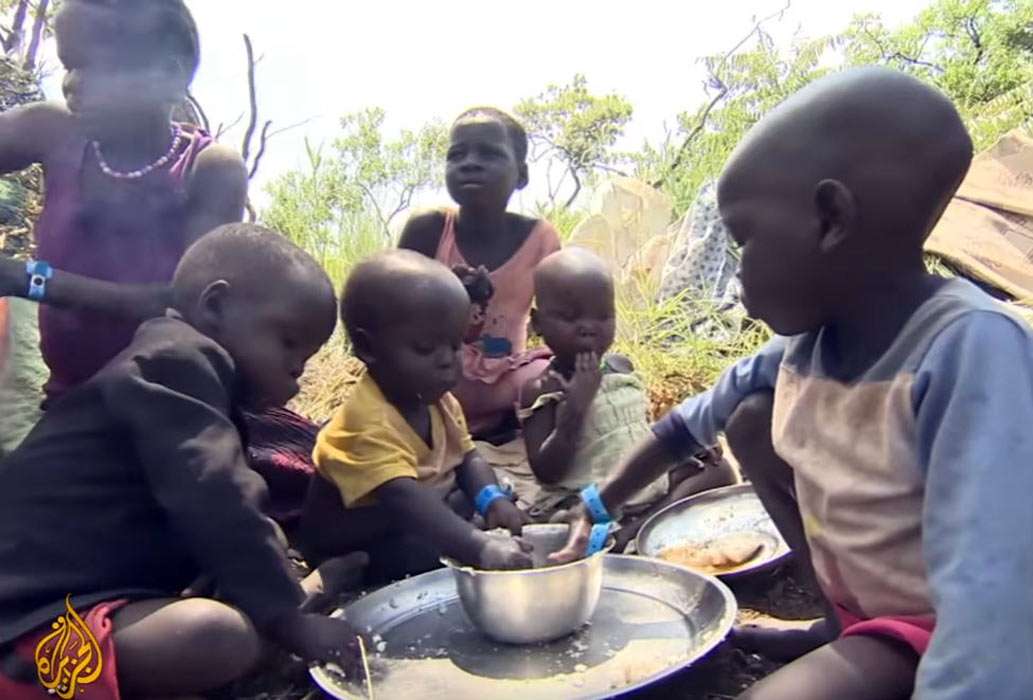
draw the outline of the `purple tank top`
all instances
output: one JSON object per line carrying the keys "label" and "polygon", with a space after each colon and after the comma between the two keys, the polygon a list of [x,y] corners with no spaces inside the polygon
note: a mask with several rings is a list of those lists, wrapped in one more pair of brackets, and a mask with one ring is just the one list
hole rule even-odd
{"label": "purple tank top", "polygon": [[[184,124],[185,139],[178,154],[164,170],[139,182],[140,198],[133,205],[154,208],[153,225],[146,230],[130,230],[126,227],[108,225],[103,228],[93,223],[96,218],[81,193],[81,178],[84,166],[93,157],[88,141],[73,137],[46,169],[44,175],[45,195],[44,206],[35,228],[38,257],[58,269],[106,281],[130,284],[157,284],[169,282],[187,244],[185,227],[187,198],[186,179],[198,154],[214,140],[203,130]],[[50,371],[50,377],[45,387],[47,398],[54,398],[88,379],[129,344],[139,323],[89,312],[65,310],[42,304],[39,309],[39,318],[42,356]]]}

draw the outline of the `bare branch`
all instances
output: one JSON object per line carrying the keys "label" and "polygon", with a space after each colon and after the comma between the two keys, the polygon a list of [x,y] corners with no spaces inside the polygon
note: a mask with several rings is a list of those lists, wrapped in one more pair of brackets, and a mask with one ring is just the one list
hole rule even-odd
{"label": "bare branch", "polygon": [[733,55],[737,53],[752,37],[762,33],[763,26],[768,22],[774,20],[780,20],[789,9],[793,0],[786,0],[785,5],[778,10],[756,21],[748,33],[730,49],[723,54],[721,60],[710,70],[709,84],[719,91],[702,111],[695,127],[686,135],[664,174],[651,184],[655,187],[660,187],[669,175],[681,166],[690,146],[704,129],[711,113],[715,108],[728,94],[728,88],[721,75],[724,68]]}
{"label": "bare branch", "polygon": [[3,48],[6,55],[14,55],[20,50],[24,37],[24,24],[28,13],[29,5],[29,0],[20,0],[13,16],[11,26],[3,40]]}
{"label": "bare branch", "polygon": [[388,231],[387,226],[387,220],[384,216],[381,208],[373,192],[363,182],[357,182],[359,187],[370,201],[374,208],[377,216],[383,227],[386,235]]}
{"label": "bare branch", "polygon": [[254,158],[248,174],[248,180],[253,179],[257,171],[263,157],[265,153],[269,136],[269,131],[272,125],[272,120],[267,120],[264,124],[261,131],[259,142],[259,148]]}
{"label": "bare branch", "polygon": [[582,188],[582,184],[575,167],[571,166],[568,169],[569,175],[573,178],[575,187],[573,192],[564,205],[563,209],[569,209],[579,195]]}
{"label": "bare branch", "polygon": [[415,192],[415,186],[411,184],[405,187],[400,195],[398,204],[388,217],[384,223],[389,233],[389,227],[392,220],[399,214],[410,206]]}
{"label": "bare branch", "polygon": [[201,120],[204,130],[210,133],[211,131],[209,119],[205,111],[197,98],[192,93],[188,92],[187,95],[187,101],[193,106]]}
{"label": "bare branch", "polygon": [[24,62],[24,66],[25,70],[34,70],[36,66],[36,58],[43,39],[47,22],[47,13],[50,0],[39,0],[36,11],[29,48],[28,48]]}
{"label": "bare branch", "polygon": [[253,137],[257,127],[258,113],[255,73],[255,61],[253,47],[250,37],[246,32],[243,36],[247,59],[247,71],[249,95],[249,102],[250,116],[243,140],[241,150],[242,157],[245,163],[249,160]]}
{"label": "bare branch", "polygon": [[231,122],[227,126],[220,122],[215,134],[215,139],[218,140],[223,135],[240,123],[244,117],[244,113],[241,113]]}
{"label": "bare branch", "polygon": [[256,175],[263,157],[266,153],[268,142],[273,138],[278,135],[302,126],[311,121],[311,118],[271,131],[272,120],[266,121],[261,132],[259,142],[259,149],[254,158],[249,172],[248,179],[253,179]]}

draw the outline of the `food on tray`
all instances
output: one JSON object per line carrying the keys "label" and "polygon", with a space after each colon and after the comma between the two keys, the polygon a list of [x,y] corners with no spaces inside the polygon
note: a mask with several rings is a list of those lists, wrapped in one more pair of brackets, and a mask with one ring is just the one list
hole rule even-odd
{"label": "food on tray", "polygon": [[661,559],[709,574],[720,574],[739,568],[758,556],[764,547],[764,538],[756,533],[733,533],[702,544],[690,543],[669,547],[658,553]]}

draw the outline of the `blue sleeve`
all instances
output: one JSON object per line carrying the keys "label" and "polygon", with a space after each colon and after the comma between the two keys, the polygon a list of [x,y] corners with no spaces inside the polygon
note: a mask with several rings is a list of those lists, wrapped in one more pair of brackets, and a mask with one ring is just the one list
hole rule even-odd
{"label": "blue sleeve", "polygon": [[660,442],[676,457],[683,460],[693,456],[702,448],[709,448],[717,444],[718,436],[724,429],[729,418],[744,398],[757,391],[773,389],[785,349],[786,339],[777,337],[770,341],[756,354],[741,360],[724,372],[714,387],[703,393],[686,400],[654,425],[653,432]]}
{"label": "blue sleeve", "polygon": [[916,375],[915,396],[920,460],[927,473],[923,519],[923,550],[937,621],[931,644],[919,666],[914,697],[923,700],[1033,697],[1033,379],[1033,336],[1016,322],[999,313],[972,312],[951,325],[933,342]]}

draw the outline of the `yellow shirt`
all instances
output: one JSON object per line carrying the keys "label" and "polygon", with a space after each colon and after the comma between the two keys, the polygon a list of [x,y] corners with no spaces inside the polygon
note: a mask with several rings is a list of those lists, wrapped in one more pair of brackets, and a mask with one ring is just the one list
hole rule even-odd
{"label": "yellow shirt", "polygon": [[459,402],[449,393],[430,407],[432,445],[428,446],[394,407],[387,401],[371,376],[367,373],[355,387],[351,395],[319,433],[313,455],[317,471],[339,487],[344,505],[349,508],[370,505],[373,501],[371,493],[386,482],[402,477],[413,478],[441,493],[443,498],[455,487],[455,470],[474,447]]}

